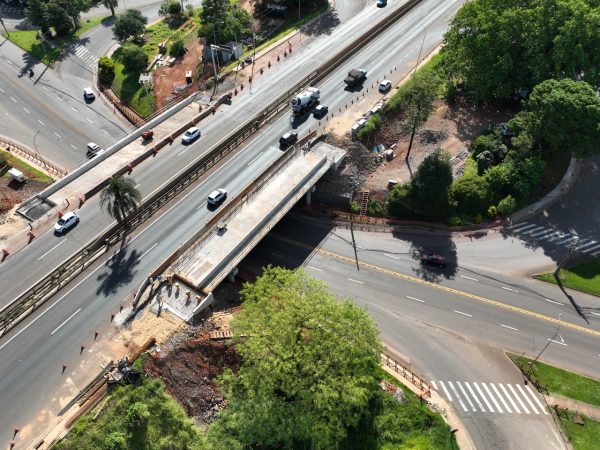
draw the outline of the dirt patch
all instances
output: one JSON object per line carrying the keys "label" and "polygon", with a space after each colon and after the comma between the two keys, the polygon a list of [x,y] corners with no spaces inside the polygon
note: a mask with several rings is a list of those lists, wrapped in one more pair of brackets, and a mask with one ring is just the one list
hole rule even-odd
{"label": "dirt patch", "polygon": [[23,218],[15,213],[19,204],[25,200],[32,197],[45,188],[48,184],[32,180],[28,180],[26,184],[20,184],[9,178],[4,177],[0,177],[0,241],[8,238],[16,231],[22,229],[25,225]]}
{"label": "dirt patch", "polygon": [[210,331],[227,330],[232,316],[232,309],[216,313],[193,330],[174,335],[149,358],[144,367],[147,374],[161,378],[165,383],[167,391],[180,402],[185,409],[187,414],[195,419],[202,425],[206,425],[211,422],[225,405],[225,401],[216,386],[215,380],[226,367],[236,371],[240,365],[240,358],[233,348],[224,341],[210,340],[209,335]]}
{"label": "dirt patch", "polygon": [[504,104],[488,106],[475,107],[460,100],[455,104],[450,105],[442,101],[437,101],[434,106],[434,111],[418,132],[414,139],[408,166],[405,161],[410,135],[404,128],[402,124],[403,118],[401,113],[386,117],[381,126],[370,139],[369,147],[379,144],[384,144],[387,149],[393,148],[396,156],[395,160],[382,162],[380,166],[368,177],[364,187],[371,190],[377,198],[382,199],[386,197],[388,180],[392,179],[401,182],[410,181],[410,170],[414,171],[426,156],[438,148],[446,150],[452,155],[456,175],[460,175],[470,142],[485,129],[506,121],[512,117],[518,110],[518,104]]}

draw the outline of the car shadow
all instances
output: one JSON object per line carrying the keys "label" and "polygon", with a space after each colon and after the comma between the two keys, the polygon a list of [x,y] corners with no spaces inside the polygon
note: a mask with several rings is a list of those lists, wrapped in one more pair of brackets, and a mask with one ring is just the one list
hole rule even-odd
{"label": "car shadow", "polygon": [[136,268],[140,262],[140,254],[136,249],[129,253],[127,247],[123,247],[108,260],[105,264],[106,269],[99,274],[97,278],[100,284],[96,292],[97,295],[102,295],[105,297],[115,294],[121,286],[128,284],[132,281],[137,272]]}

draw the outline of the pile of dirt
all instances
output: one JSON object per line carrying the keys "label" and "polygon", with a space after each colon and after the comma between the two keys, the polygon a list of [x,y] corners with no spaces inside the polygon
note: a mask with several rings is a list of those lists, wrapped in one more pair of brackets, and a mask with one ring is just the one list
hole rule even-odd
{"label": "pile of dirt", "polygon": [[189,416],[194,418],[201,424],[208,424],[215,419],[218,412],[224,408],[225,400],[218,390],[214,380],[222,374],[225,368],[229,368],[234,371],[238,370],[241,360],[234,348],[228,345],[226,341],[212,340],[208,337],[211,331],[226,331],[234,309],[219,312],[207,320],[202,320],[200,324],[185,331],[174,335],[150,356],[143,368],[148,375],[161,378],[165,384],[168,392],[180,402]]}

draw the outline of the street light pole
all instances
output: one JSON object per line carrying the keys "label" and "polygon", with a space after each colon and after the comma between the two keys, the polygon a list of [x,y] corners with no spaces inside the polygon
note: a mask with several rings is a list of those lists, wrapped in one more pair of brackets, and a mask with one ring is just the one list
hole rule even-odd
{"label": "street light pole", "polygon": [[6,34],[7,38],[9,38],[9,33],[1,16],[0,19],[0,23],[4,29]]}

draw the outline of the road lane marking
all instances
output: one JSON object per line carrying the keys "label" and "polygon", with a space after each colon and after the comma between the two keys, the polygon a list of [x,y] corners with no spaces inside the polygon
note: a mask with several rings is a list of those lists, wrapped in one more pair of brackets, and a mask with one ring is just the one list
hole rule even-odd
{"label": "road lane marking", "polygon": [[69,107],[76,112],[78,112],[78,110],[72,106]]}
{"label": "road lane marking", "polygon": [[470,317],[472,317],[472,315],[467,313],[462,312],[457,310],[454,310],[455,313],[465,316]]}
{"label": "road lane marking", "polygon": [[564,245],[569,242],[570,243],[571,241],[578,240],[579,238],[579,236],[573,236],[571,235],[570,237],[564,240],[558,241],[560,242],[555,242],[556,245]]}
{"label": "road lane marking", "polygon": [[[513,412],[511,410],[502,396],[494,383],[490,383],[491,388],[492,388],[497,395],[508,413],[509,413]],[[500,383],[498,383],[502,390],[503,389],[504,391],[504,388],[502,384]]]}
{"label": "road lane marking", "polygon": [[27,108],[23,107],[24,110],[29,114],[30,114],[30,112]]}
{"label": "road lane marking", "polygon": [[494,410],[489,402],[487,398],[483,393],[480,387],[479,386],[476,382],[473,382],[473,384],[480,395],[484,401],[489,411],[493,413],[495,411]]}
{"label": "road lane marking", "polygon": [[38,119],[37,121],[43,126],[46,126],[45,123]]}
{"label": "road lane marking", "polygon": [[81,309],[80,307],[77,311],[67,318],[67,319],[51,332],[51,336],[52,335],[65,325],[65,324],[77,314],[81,311]]}
{"label": "road lane marking", "polygon": [[147,254],[155,247],[159,244],[157,243],[156,243],[153,245],[139,257],[136,261],[137,262],[138,262]]}
{"label": "road lane marking", "polygon": [[207,203],[207,201],[205,201],[203,202],[194,209],[198,210],[204,207]]}
{"label": "road lane marking", "polygon": [[320,271],[322,272],[323,270],[319,268],[313,266],[307,265],[306,267],[316,271]]}
{"label": "road lane marking", "polygon": [[62,138],[58,133],[54,132],[54,133],[59,139],[63,139]]}
{"label": "road lane marking", "polygon": [[460,277],[470,280],[477,282],[479,281],[478,279],[471,277],[463,275],[459,275]]}
{"label": "road lane marking", "polygon": [[414,297],[408,296],[406,296],[408,299],[422,303],[425,303],[425,301]]}
{"label": "road lane marking", "polygon": [[555,343],[560,345],[567,346],[567,344],[563,342],[557,341],[553,339],[548,339],[548,341]]}
{"label": "road lane marking", "polygon": [[[559,319],[516,306],[508,304],[464,291],[421,279],[410,275],[408,275],[365,262],[359,261],[359,266],[371,270],[382,273],[417,284],[441,291],[459,296],[482,303],[508,310],[527,316],[565,327],[585,333],[600,337],[600,331],[595,330]],[[338,260],[352,265],[356,265],[355,259],[341,255],[319,248],[316,249],[313,247],[282,236],[277,236],[277,239],[290,243],[294,245],[310,249],[315,252]]]}
{"label": "road lane marking", "polygon": [[0,87],[0,92],[5,93],[5,91],[1,88]]}
{"label": "road lane marking", "polygon": [[530,407],[534,414],[539,414],[538,410],[537,409],[533,403],[532,404],[531,400],[524,390],[521,385],[516,385],[518,391],[520,391],[522,395],[525,399]]}
{"label": "road lane marking", "polygon": [[75,145],[71,144],[70,145],[73,149],[77,150],[77,147]]}
{"label": "road lane marking", "polygon": [[501,287],[501,288],[512,292],[518,293],[519,291],[516,290],[508,287],[502,286]]}
{"label": "road lane marking", "polygon": [[443,382],[444,381],[439,381],[439,383],[443,390],[446,396],[451,403],[452,401],[452,397],[449,392],[446,388]]}
{"label": "road lane marking", "polygon": [[285,259],[285,256],[275,252],[271,252],[271,255],[275,256],[276,258]]}
{"label": "road lane marking", "polygon": [[527,224],[525,221],[525,223],[514,226],[511,230],[511,231],[516,232],[520,232],[524,230],[536,226],[533,224]]}
{"label": "road lane marking", "polygon": [[448,383],[458,401],[462,408],[465,412],[468,412],[468,410],[466,406],[462,400],[458,392],[450,380]]}
{"label": "road lane marking", "polygon": [[526,406],[519,396],[516,392],[511,384],[508,384],[508,387],[511,391],[521,407],[526,414],[531,414]]}
{"label": "road lane marking", "polygon": [[462,385],[461,382],[458,381],[456,382],[461,391],[463,395],[466,399],[470,406],[473,412],[475,412],[477,411],[473,403],[470,398],[467,394]]}
{"label": "road lane marking", "polygon": [[103,129],[102,130],[103,132],[110,136],[110,134],[107,130]]}
{"label": "road lane marking", "polygon": [[503,324],[500,324],[500,326],[514,331],[519,331],[519,329]]}
{"label": "road lane marking", "polygon": [[348,278],[348,280],[359,284],[363,284],[365,283],[359,280],[357,280],[350,278]]}
{"label": "road lane marking", "polygon": [[65,242],[67,241],[65,240],[63,240],[57,244],[42,255],[37,259],[40,260],[41,260],[51,252],[61,245]]}
{"label": "road lane marking", "polygon": [[42,85],[42,88],[47,91],[49,92],[49,90],[46,86]]}
{"label": "road lane marking", "polygon": [[10,97],[13,102],[17,103],[17,100],[13,97],[12,96]]}
{"label": "road lane marking", "polygon": [[545,298],[544,299],[545,301],[550,303],[555,304],[562,306],[564,306],[564,304],[563,303],[552,300]]}
{"label": "road lane marking", "polygon": [[91,124],[93,124],[93,121],[86,117],[86,120]]}
{"label": "road lane marking", "polygon": [[254,157],[247,165],[248,166],[252,165],[264,152],[263,150],[262,152],[261,152]]}
{"label": "road lane marking", "polygon": [[472,388],[468,382],[464,382],[465,385],[471,394],[471,395],[479,407],[482,412],[485,412],[485,410],[482,404]]}
{"label": "road lane marking", "polygon": [[[486,384],[486,383],[481,382],[483,383],[481,383],[486,392],[494,404],[494,405],[499,413],[503,413],[503,411],[496,399]],[[490,385],[492,385],[491,382]]]}
{"label": "road lane marking", "polygon": [[545,415],[546,415],[550,414],[548,413],[546,407],[544,407],[529,385],[526,385],[525,388],[529,393],[532,398],[533,396],[533,398],[538,406]]}
{"label": "road lane marking", "polygon": [[577,246],[575,249],[577,251],[582,251],[580,250],[591,245],[597,244],[597,241],[593,240],[589,242],[582,245]]}
{"label": "road lane marking", "polygon": [[596,316],[600,317],[600,314],[595,312],[591,312],[591,314]]}
{"label": "road lane marking", "polygon": [[545,227],[541,226],[542,227],[538,226],[538,227],[529,230],[525,232],[520,233],[524,235],[530,235],[531,237],[531,233],[534,233],[545,229]]}
{"label": "road lane marking", "polygon": [[384,256],[394,259],[399,260],[400,258],[394,255],[387,253],[383,253]]}
{"label": "road lane marking", "polygon": [[63,101],[64,101],[61,97],[57,95],[58,96],[56,96],[58,100],[62,102]]}

